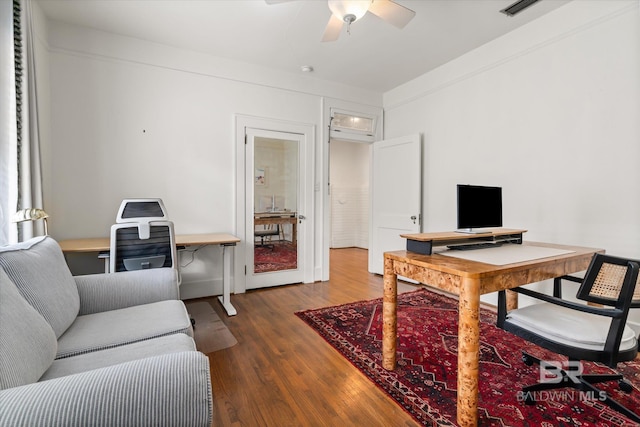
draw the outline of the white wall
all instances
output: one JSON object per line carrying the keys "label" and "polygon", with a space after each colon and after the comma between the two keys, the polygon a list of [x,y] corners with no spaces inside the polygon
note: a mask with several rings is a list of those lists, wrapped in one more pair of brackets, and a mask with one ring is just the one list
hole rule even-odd
{"label": "white wall", "polygon": [[[384,95],[384,103],[377,94],[293,74],[280,73],[214,57],[50,21],[47,34],[39,34],[48,51],[50,128],[44,130],[45,209],[51,214],[50,231],[57,239],[106,235],[122,197],[162,196],[179,233],[235,230],[235,138],[233,120],[235,113],[315,125],[321,134],[323,100],[329,98],[376,108],[385,103],[385,138],[421,132],[424,140],[424,231],[445,230],[455,227],[455,184],[461,182],[503,186],[505,226],[528,227],[527,239],[605,247],[611,253],[640,257],[640,203],[638,199],[640,139],[640,45],[637,1],[593,1],[576,1]],[[204,248],[185,272],[183,287],[214,279],[214,293],[220,293],[217,248]],[[316,153],[316,189],[319,194],[325,180],[322,150],[319,144]],[[327,208],[316,195],[316,215]],[[318,218],[317,241],[325,233]],[[321,263],[320,248],[316,245],[315,263]]]}
{"label": "white wall", "polygon": [[370,144],[336,140],[332,140],[330,144],[331,222],[331,248],[353,247],[368,248],[369,190],[370,150]]}
{"label": "white wall", "polygon": [[[238,114],[321,126],[323,96],[380,106],[382,95],[294,74],[280,73],[205,55],[56,22],[49,22],[48,45],[50,56],[51,118],[51,137],[46,143],[52,154],[44,168],[49,178],[46,208],[51,217],[50,232],[56,239],[107,236],[121,199],[128,197],[162,197],[178,234],[209,232],[236,232],[235,216],[235,138],[234,117]],[[183,270],[182,296],[196,297],[203,293],[220,294],[220,248],[208,247],[198,252],[193,263]],[[323,177],[320,172],[316,177],[318,191]]]}
{"label": "white wall", "polygon": [[385,121],[385,139],[420,131],[424,138],[424,231],[450,230],[455,228],[455,184],[460,183],[503,186],[504,226],[529,229],[525,239],[605,248],[608,253],[640,258],[640,79],[640,15],[637,1],[575,1],[533,22],[384,95]]}

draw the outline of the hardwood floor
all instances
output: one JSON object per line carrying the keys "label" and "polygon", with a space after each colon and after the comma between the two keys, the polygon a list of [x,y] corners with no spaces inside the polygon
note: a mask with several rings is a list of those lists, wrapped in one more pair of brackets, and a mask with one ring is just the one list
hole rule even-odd
{"label": "hardwood floor", "polygon": [[[230,348],[209,354],[214,403],[214,426],[419,426],[410,416],[295,315],[296,311],[382,297],[382,277],[367,273],[367,250],[351,248],[331,250],[331,281],[271,288],[232,295],[232,301],[238,312],[238,316],[228,317],[214,298],[206,298],[214,308],[237,339],[238,344]],[[399,283],[398,292],[414,290],[415,286]]]}

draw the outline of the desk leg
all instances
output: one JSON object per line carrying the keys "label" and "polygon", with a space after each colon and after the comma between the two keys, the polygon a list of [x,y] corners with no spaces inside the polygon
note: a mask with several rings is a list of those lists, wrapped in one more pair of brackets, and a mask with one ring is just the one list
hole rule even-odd
{"label": "desk leg", "polygon": [[382,351],[383,358],[382,363],[383,367],[388,370],[395,370],[396,360],[397,334],[397,276],[394,272],[393,267],[393,260],[384,257],[383,296],[383,328]]}
{"label": "desk leg", "polygon": [[506,304],[507,312],[518,308],[518,293],[508,289],[506,291]]}
{"label": "desk leg", "polygon": [[295,220],[292,224],[292,243],[295,245],[297,245],[297,219],[295,219]]}
{"label": "desk leg", "polygon": [[231,253],[227,250],[227,246],[235,246],[235,244],[222,244],[223,256],[223,295],[218,298],[220,302],[226,311],[229,316],[233,316],[237,314],[237,310],[233,306],[230,301],[230,265]]}
{"label": "desk leg", "polygon": [[108,251],[100,251],[98,254],[98,258],[104,260],[104,272],[109,274],[110,270],[110,252]]}
{"label": "desk leg", "polygon": [[459,298],[459,322],[458,343],[457,412],[457,420],[460,426],[478,426],[478,410],[479,390],[478,386],[479,376],[479,344],[480,340],[479,309],[480,303],[479,280],[464,278],[462,280]]}

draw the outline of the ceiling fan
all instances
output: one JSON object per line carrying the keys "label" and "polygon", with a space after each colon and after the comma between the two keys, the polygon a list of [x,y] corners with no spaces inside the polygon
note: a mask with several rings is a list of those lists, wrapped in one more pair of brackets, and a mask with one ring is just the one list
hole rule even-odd
{"label": "ceiling fan", "polygon": [[[363,17],[368,12],[370,12],[387,22],[401,29],[409,23],[415,15],[415,12],[391,0],[327,0],[328,6],[332,13],[331,17],[325,29],[322,39],[323,42],[334,41],[338,39],[345,23],[347,24],[347,30],[349,33],[351,24]],[[294,0],[264,0],[268,4],[272,4],[281,3]]]}

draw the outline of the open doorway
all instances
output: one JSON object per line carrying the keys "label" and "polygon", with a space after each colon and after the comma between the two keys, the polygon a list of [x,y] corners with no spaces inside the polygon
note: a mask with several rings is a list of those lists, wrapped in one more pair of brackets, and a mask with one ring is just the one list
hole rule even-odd
{"label": "open doorway", "polygon": [[370,144],[361,142],[331,139],[330,162],[330,238],[329,245],[331,249],[355,247],[364,249],[368,249],[369,243],[369,206],[370,148]]}
{"label": "open doorway", "polygon": [[[317,205],[322,207],[322,211],[318,212],[322,217],[322,239],[318,241],[317,252],[322,255],[318,260],[323,269],[316,271],[316,280],[329,281],[330,255],[330,247],[363,247],[368,249],[370,212],[369,193],[369,183],[362,181],[357,183],[349,182],[349,178],[345,178],[346,185],[333,183],[335,177],[335,169],[340,167],[337,160],[332,158],[331,151],[358,151],[345,156],[342,162],[347,164],[349,168],[353,169],[354,162],[358,161],[357,172],[350,170],[359,176],[366,175],[370,180],[370,159],[371,143],[382,138],[382,108],[346,102],[341,100],[325,98],[323,102],[323,110],[322,159],[322,191]],[[357,204],[366,205],[367,215],[363,218],[361,209],[345,209],[344,215],[358,211],[359,215],[356,220],[345,221],[339,218],[338,223],[332,219],[332,209],[340,209],[340,205],[348,204],[350,208]],[[340,187],[367,187],[367,199],[355,203],[355,197],[348,197],[338,194],[332,199],[332,190],[340,191]],[[355,231],[358,238],[349,237],[349,242],[339,242],[340,229],[345,236]],[[355,226],[357,220],[358,227],[357,231],[350,228]],[[364,228],[365,232],[358,232]],[[362,154],[366,150],[367,154]]]}

